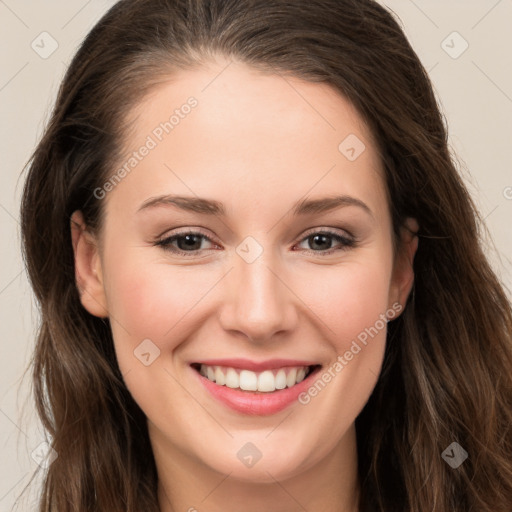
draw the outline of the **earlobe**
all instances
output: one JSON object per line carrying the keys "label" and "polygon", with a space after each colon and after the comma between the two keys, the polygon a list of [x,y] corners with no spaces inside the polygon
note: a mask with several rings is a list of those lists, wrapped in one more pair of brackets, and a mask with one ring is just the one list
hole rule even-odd
{"label": "earlobe", "polygon": [[75,211],[72,215],[70,224],[75,266],[75,279],[81,302],[85,309],[92,315],[102,318],[108,317],[108,312],[105,294],[104,290],[101,263],[97,242],[93,234],[89,232],[83,218],[83,214],[79,211]]}
{"label": "earlobe", "polygon": [[393,274],[390,292],[390,307],[395,303],[401,304],[401,312],[404,308],[414,283],[414,273],[413,266],[414,258],[418,248],[419,241],[417,233],[419,229],[417,221],[412,218],[407,218],[401,229],[401,238],[394,264]]}

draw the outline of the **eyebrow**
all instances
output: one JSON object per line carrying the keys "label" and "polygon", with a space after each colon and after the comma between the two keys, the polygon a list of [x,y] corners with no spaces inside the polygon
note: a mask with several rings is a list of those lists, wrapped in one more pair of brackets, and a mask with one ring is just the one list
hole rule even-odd
{"label": "eyebrow", "polygon": [[[164,206],[173,205],[185,211],[208,215],[225,216],[226,212],[223,204],[215,200],[189,196],[169,195],[163,195],[146,200],[137,211],[141,211],[160,206]],[[370,208],[361,200],[351,196],[345,195],[337,195],[311,199],[300,200],[293,205],[292,210],[293,217],[315,214],[321,214],[341,207],[354,206],[359,207],[372,217],[374,217]]]}

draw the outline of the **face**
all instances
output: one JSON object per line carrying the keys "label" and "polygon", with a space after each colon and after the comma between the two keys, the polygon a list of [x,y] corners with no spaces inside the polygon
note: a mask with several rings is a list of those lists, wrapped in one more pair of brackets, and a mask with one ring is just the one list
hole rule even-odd
{"label": "face", "polygon": [[[125,142],[127,156],[112,173],[117,176],[94,193],[104,201],[105,221],[99,238],[80,229],[73,229],[77,275],[82,291],[82,304],[94,315],[110,318],[118,362],[129,390],[146,415],[154,450],[169,453],[183,465],[199,465],[245,481],[283,480],[311,468],[354,442],[354,423],[377,382],[385,350],[386,318],[396,319],[404,305],[413,280],[411,266],[416,241],[404,239],[403,249],[394,254],[391,221],[382,168],[373,137],[350,102],[326,85],[260,73],[243,64],[222,62],[179,73],[143,100],[131,113],[135,128]],[[80,212],[73,219],[81,224]]]}

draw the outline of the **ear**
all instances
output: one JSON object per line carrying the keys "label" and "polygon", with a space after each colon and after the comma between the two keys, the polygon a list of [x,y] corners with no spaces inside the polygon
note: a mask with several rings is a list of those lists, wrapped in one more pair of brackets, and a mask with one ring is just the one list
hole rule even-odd
{"label": "ear", "polygon": [[108,317],[108,312],[106,298],[104,290],[102,269],[97,240],[93,234],[88,231],[84,221],[82,212],[76,210],[71,217],[71,233],[75,265],[75,278],[80,297],[81,303],[88,312],[93,315],[102,318]]}
{"label": "ear", "polygon": [[401,305],[400,311],[403,311],[414,282],[414,276],[413,263],[419,242],[417,234],[419,227],[417,221],[408,217],[401,228],[400,239],[394,263],[389,295],[389,307],[397,303]]}

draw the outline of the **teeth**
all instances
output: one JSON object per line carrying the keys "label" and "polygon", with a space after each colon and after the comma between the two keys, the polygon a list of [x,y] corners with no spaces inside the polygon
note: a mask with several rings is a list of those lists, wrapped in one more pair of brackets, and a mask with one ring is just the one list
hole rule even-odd
{"label": "teeth", "polygon": [[296,383],[297,369],[295,368],[291,368],[289,373],[288,374],[286,379],[286,383],[287,387],[291,387],[292,386]]}
{"label": "teeth", "polygon": [[225,368],[227,367],[200,365],[200,374],[219,385],[224,385],[234,389],[238,388],[247,391],[271,392],[291,387],[300,382],[305,378],[308,367],[288,367],[275,370],[266,370],[260,373],[253,372],[248,370],[238,370],[234,368]]}
{"label": "teeth", "polygon": [[275,388],[278,389],[283,389],[285,388],[287,383],[286,374],[284,370],[280,369],[277,373],[275,379]]}
{"label": "teeth", "polygon": [[265,392],[270,392],[274,391],[276,387],[275,384],[275,379],[272,371],[268,370],[261,373],[258,377],[258,391]]}
{"label": "teeth", "polygon": [[215,382],[220,385],[225,385],[226,383],[225,376],[221,369],[218,367],[216,367],[215,370]]}
{"label": "teeth", "polygon": [[[228,368],[226,375],[225,384],[227,387],[234,388],[238,388],[239,386],[239,377],[236,371],[232,368]],[[210,381],[212,379],[208,377]]]}
{"label": "teeth", "polygon": [[258,390],[258,376],[254,372],[246,370],[241,370],[239,377],[239,387],[243,390],[254,391]]}

